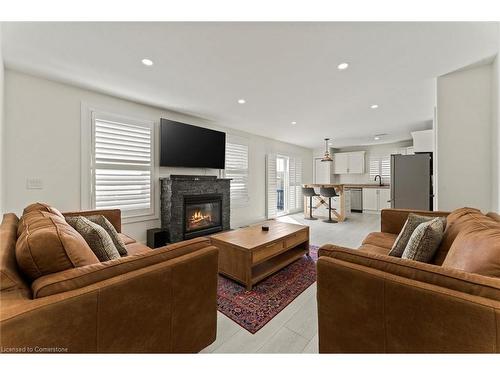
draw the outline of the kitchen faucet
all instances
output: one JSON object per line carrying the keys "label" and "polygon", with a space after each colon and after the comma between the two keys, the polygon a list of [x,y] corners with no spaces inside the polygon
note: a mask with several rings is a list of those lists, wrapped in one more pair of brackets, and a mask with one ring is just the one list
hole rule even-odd
{"label": "kitchen faucet", "polygon": [[379,179],[379,186],[382,186],[382,179],[380,175],[376,175],[374,179],[374,181],[377,181],[377,176]]}

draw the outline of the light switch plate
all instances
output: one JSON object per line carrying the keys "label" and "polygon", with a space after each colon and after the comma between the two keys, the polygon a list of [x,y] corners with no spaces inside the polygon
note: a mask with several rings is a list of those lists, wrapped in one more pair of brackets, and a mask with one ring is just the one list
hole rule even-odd
{"label": "light switch plate", "polygon": [[29,190],[43,189],[43,182],[41,178],[37,177],[26,178],[26,188]]}

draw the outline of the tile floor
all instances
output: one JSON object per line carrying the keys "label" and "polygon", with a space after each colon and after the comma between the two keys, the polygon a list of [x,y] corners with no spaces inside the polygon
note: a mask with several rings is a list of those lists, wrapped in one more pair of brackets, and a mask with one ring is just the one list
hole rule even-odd
{"label": "tile floor", "polygon": [[[318,353],[317,307],[316,302],[316,283],[314,283],[260,330],[253,335],[222,314],[218,313],[217,339],[213,344],[204,349],[201,353]],[[380,214],[352,213],[348,220],[342,223],[330,224],[317,220],[313,221],[305,220],[302,213],[280,217],[278,220],[306,225],[310,225],[310,244],[319,245],[330,243],[357,248],[368,233],[380,230]]]}

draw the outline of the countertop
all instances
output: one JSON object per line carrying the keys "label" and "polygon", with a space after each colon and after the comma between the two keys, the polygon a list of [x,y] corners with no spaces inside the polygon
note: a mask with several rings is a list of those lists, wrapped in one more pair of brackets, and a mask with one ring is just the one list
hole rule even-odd
{"label": "countertop", "polygon": [[380,186],[377,182],[377,184],[323,184],[319,184],[312,183],[308,184],[305,184],[302,186],[307,187],[312,187],[316,188],[321,187],[334,187],[338,189],[346,189],[346,190],[354,188],[372,188],[387,189],[391,188],[389,184],[385,184]]}
{"label": "countertop", "polygon": [[372,188],[387,189],[391,188],[389,184],[378,185],[380,184],[344,184],[344,186],[346,189],[353,188]]}

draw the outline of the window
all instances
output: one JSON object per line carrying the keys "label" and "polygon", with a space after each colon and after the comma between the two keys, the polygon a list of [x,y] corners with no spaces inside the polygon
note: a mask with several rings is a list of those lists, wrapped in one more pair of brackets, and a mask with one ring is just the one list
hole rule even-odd
{"label": "window", "polygon": [[226,150],[225,173],[226,178],[231,178],[230,192],[231,200],[231,204],[236,206],[247,204],[249,200],[248,183],[248,161],[249,149],[246,140],[232,137],[226,141]]}
{"label": "window", "polygon": [[126,218],[150,216],[154,214],[154,188],[153,183],[154,169],[154,154],[153,150],[154,126],[153,122],[134,120],[102,113],[92,112],[91,181],[91,207],[97,209],[117,208],[122,210],[122,216]]}
{"label": "window", "polygon": [[302,162],[301,158],[294,157],[290,157],[289,160],[290,167],[289,168],[290,181],[289,198],[289,208],[290,212],[297,210],[302,210],[302,196]]}
{"label": "window", "polygon": [[379,175],[384,179],[390,180],[391,169],[390,160],[390,156],[374,156],[370,156],[369,169],[370,177],[373,178],[377,175]]}

